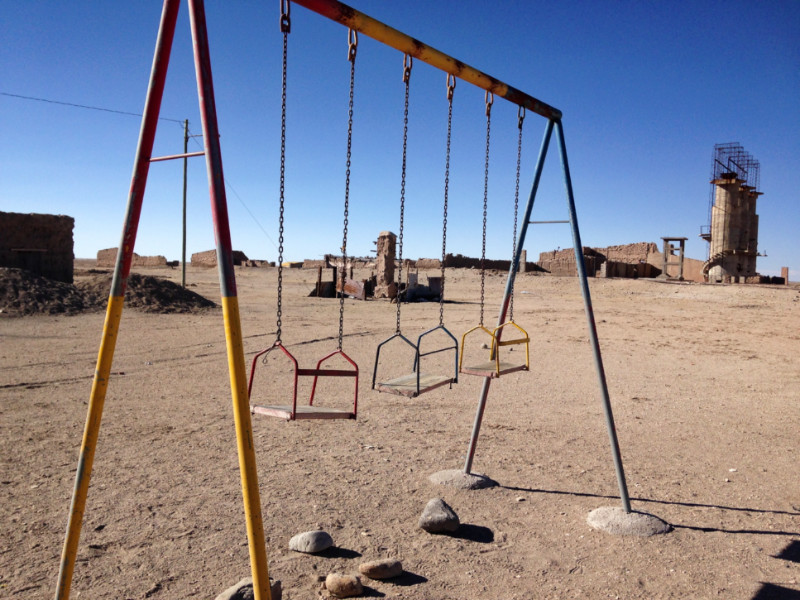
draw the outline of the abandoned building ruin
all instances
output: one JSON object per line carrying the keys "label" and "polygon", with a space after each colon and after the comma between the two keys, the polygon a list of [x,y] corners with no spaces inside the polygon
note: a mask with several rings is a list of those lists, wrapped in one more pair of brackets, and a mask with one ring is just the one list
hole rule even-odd
{"label": "abandoned building ruin", "polygon": [[0,267],[23,269],[43,277],[72,284],[74,273],[74,246],[73,239],[74,217],[59,215],[0,212]]}
{"label": "abandoned building ruin", "polygon": [[709,283],[761,283],[762,279],[756,271],[756,261],[758,254],[758,230],[759,218],[756,212],[757,199],[762,193],[758,191],[760,184],[760,163],[738,143],[715,144],[711,174],[711,194],[709,202],[709,225],[701,230],[701,237],[709,243],[709,257],[702,270]]}
{"label": "abandoned building ruin", "polygon": [[397,294],[397,286],[394,280],[396,250],[396,235],[389,231],[383,231],[379,235],[376,245],[376,258],[375,262],[377,279],[376,282],[374,296],[377,298],[395,298]]}
{"label": "abandoned building ruin", "polygon": [[[164,267],[168,266],[168,261],[163,255],[151,256],[141,256],[134,252],[132,255],[132,260],[131,265],[135,267]],[[118,248],[114,247],[97,251],[96,262],[96,266],[100,268],[114,268],[117,260]]]}

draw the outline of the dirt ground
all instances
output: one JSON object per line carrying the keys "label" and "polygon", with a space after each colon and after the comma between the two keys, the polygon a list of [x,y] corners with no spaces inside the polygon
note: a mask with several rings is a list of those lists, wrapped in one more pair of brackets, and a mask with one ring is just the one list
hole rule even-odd
{"label": "dirt ground", "polygon": [[[633,509],[653,513],[674,526],[672,533],[649,538],[614,536],[588,527],[586,517],[593,508],[620,505],[578,281],[530,274],[518,277],[515,317],[531,333],[531,370],[492,382],[473,469],[500,482],[498,487],[473,492],[438,486],[427,481],[432,472],[463,467],[481,384],[480,378],[463,375],[458,383],[412,399],[372,391],[371,380],[376,346],[395,331],[396,306],[384,301],[346,301],[344,349],[360,366],[358,421],[292,422],[254,416],[258,471],[271,576],[282,581],[285,599],[297,600],[323,597],[318,580],[329,572],[357,573],[359,562],[386,557],[400,558],[407,573],[397,580],[367,582],[366,597],[409,599],[718,598],[735,599],[800,598],[800,291],[795,287],[673,284],[644,280],[594,280],[590,282],[602,351]],[[221,310],[217,308],[174,314],[150,313],[131,308],[123,314],[86,511],[72,592],[73,598],[211,598],[250,573]],[[53,596],[104,313],[96,311],[73,315],[41,315],[0,319],[0,598],[45,598]],[[282,340],[305,366],[336,348],[338,301],[307,296],[317,275],[314,271],[286,270]],[[276,269],[236,269],[247,360],[274,340]],[[479,272],[449,270],[444,322],[458,336],[478,322]],[[416,526],[423,507],[433,497],[441,497],[458,513],[463,527],[454,535],[430,535]],[[317,557],[289,551],[287,542],[296,533],[319,528],[331,533],[337,547]],[[438,323],[438,303],[402,305],[403,331],[411,339]],[[286,403],[288,388],[264,365],[253,395],[265,402]],[[214,270],[189,269],[192,290],[218,303],[218,276]],[[351,380],[332,382],[316,402],[346,406],[352,399]],[[487,276],[487,323],[495,322],[506,274]],[[140,273],[179,280],[178,270],[150,269]],[[387,369],[407,361],[390,354]]]}

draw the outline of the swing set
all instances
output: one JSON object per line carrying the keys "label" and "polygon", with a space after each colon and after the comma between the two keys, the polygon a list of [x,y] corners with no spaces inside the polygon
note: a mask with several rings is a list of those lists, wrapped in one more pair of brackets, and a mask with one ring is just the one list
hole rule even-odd
{"label": "swing set", "polygon": [[[483,331],[492,337],[489,365],[460,366],[458,340],[444,327],[443,310],[444,279],[442,283],[439,326],[422,334],[414,345],[401,333],[399,300],[396,333],[377,349],[397,338],[414,349],[413,375],[401,381],[377,383],[377,358],[372,387],[387,392],[413,396],[458,380],[458,371],[484,377],[464,472],[470,472],[491,381],[499,376],[529,368],[527,333],[513,321],[513,285],[549,143],[555,130],[560,154],[577,267],[622,506],[628,514],[631,510],[600,352],[584,264],[560,111],[336,0],[294,0],[299,4],[348,28],[348,57],[351,63],[348,144],[344,210],[343,259],[346,266],[350,153],[352,128],[354,67],[358,32],[398,50],[408,57],[403,70],[410,72],[412,57],[447,72],[448,102],[448,157],[445,181],[442,275],[444,270],[452,97],[457,77],[487,91],[487,178],[491,103],[496,95],[519,106],[520,145],[524,110],[534,112],[547,120],[530,194],[517,240],[516,203],[514,250],[497,325],[492,329],[484,325],[482,284],[480,324],[462,337],[462,349],[471,331]],[[199,102],[220,279],[220,288],[245,515],[255,600],[271,599],[264,531],[254,449],[250,399],[257,362],[275,352],[290,363],[294,381],[290,404],[264,407],[262,413],[288,419],[355,419],[357,414],[358,366],[343,350],[344,287],[340,301],[338,347],[318,361],[314,368],[303,369],[282,341],[282,266],[279,270],[276,341],[256,355],[247,380],[220,146],[204,5],[203,0],[188,0]],[[57,582],[55,600],[67,600],[69,596],[102,415],[117,339],[153,146],[179,8],[181,0],[164,0],[126,211],[89,403]],[[355,385],[352,411],[323,408],[314,404],[319,377],[350,377]],[[280,28],[284,35],[283,101],[281,139],[281,260],[283,241],[287,37],[290,30],[290,0],[281,0]],[[455,355],[454,373],[431,381],[421,373],[421,360],[431,353],[453,351]],[[500,359],[500,349],[510,344],[526,344],[526,365],[513,365]],[[422,338],[441,328],[453,343],[422,352]],[[298,378],[313,377],[309,406],[297,406]],[[405,140],[401,191],[401,236],[404,204]],[[505,327],[518,331],[518,337],[503,341],[500,337]],[[407,78],[404,138],[407,133],[408,87]],[[482,261],[485,257],[486,203],[484,199],[484,244]],[[344,362],[344,368],[329,368],[329,361]],[[519,181],[519,153],[518,149],[517,192]]]}

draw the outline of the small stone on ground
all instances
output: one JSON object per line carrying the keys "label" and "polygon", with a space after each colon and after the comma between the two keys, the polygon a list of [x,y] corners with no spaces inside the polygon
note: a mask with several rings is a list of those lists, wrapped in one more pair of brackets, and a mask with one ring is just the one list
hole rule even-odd
{"label": "small stone on ground", "polygon": [[327,532],[320,530],[315,530],[298,534],[291,538],[289,542],[289,548],[294,551],[313,554],[321,552],[335,545],[332,538]]}
{"label": "small stone on ground", "polygon": [[325,589],[332,595],[339,598],[357,596],[363,594],[363,587],[361,583],[360,578],[356,576],[337,573],[331,573],[326,577],[325,584]]}
{"label": "small stone on ground", "polygon": [[[245,578],[233,586],[227,589],[218,595],[215,600],[254,600],[253,582],[253,578]],[[281,582],[270,579],[271,596],[272,600],[281,600],[282,596],[282,591]]]}
{"label": "small stone on ground", "polygon": [[626,513],[622,507],[600,507],[590,512],[586,521],[594,528],[616,535],[632,535],[646,537],[669,532],[673,529],[669,524],[654,515],[637,511]]}
{"label": "small stone on ground", "polygon": [[449,533],[454,532],[460,527],[460,521],[458,516],[448,504],[439,498],[434,498],[428,502],[418,522],[419,527],[431,533]]}
{"label": "small stone on ground", "polygon": [[358,567],[361,574],[369,578],[378,580],[387,579],[399,576],[403,571],[402,563],[398,560],[394,559],[382,559],[363,563]]}
{"label": "small stone on ground", "polygon": [[435,484],[447,485],[461,489],[471,490],[480,489],[497,486],[497,482],[483,475],[467,473],[457,469],[445,470],[434,473],[429,476],[429,481]]}

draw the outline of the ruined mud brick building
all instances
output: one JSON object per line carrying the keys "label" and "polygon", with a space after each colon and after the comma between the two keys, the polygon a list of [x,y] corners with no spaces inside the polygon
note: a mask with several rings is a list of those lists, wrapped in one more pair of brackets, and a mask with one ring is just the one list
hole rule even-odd
{"label": "ruined mud brick building", "polygon": [[[160,255],[154,256],[143,256],[133,253],[132,258],[132,266],[137,267],[152,267],[167,266],[168,263],[165,257]],[[115,267],[118,250],[118,248],[111,248],[98,251],[96,265],[99,267]]]}
{"label": "ruined mud brick building", "polygon": [[[663,256],[654,242],[640,242],[637,243],[596,248],[584,247],[582,252],[587,276],[592,277],[612,277],[631,278],[635,277],[654,278],[662,274]],[[543,270],[553,275],[562,276],[577,276],[574,250],[569,248],[540,253],[539,260],[536,264]],[[702,261],[689,258],[684,258],[684,279],[688,281],[703,282]]]}
{"label": "ruined mud brick building", "polygon": [[30,214],[0,212],[0,266],[24,269],[46,278],[69,283],[73,283],[74,245],[73,240],[74,218],[62,215]]}
{"label": "ruined mud brick building", "polygon": [[[202,251],[204,252],[193,253],[191,256],[191,265],[195,266],[212,268],[217,266],[217,251],[215,250]],[[241,266],[249,261],[248,257],[243,252],[234,250],[232,253],[234,265],[237,266]]]}

